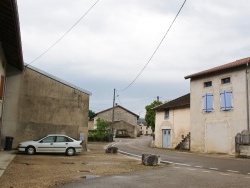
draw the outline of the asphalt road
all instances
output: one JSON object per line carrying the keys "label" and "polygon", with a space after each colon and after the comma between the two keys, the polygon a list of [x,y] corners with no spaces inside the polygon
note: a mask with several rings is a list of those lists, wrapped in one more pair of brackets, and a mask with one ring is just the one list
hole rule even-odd
{"label": "asphalt road", "polygon": [[180,151],[163,149],[155,148],[151,148],[149,147],[153,137],[147,136],[143,136],[137,139],[117,139],[116,147],[118,147],[120,151],[131,153],[139,156],[140,158],[143,153],[150,153],[155,154],[160,156],[162,161],[168,162],[176,166],[184,166],[209,170],[213,170],[221,172],[230,172],[239,174],[250,175],[250,159],[240,158],[235,158],[235,156],[223,155],[214,155],[200,154]]}
{"label": "asphalt road", "polygon": [[84,179],[76,182],[61,186],[64,188],[78,188],[82,187],[87,188],[89,187],[94,188],[109,188],[111,187],[128,188],[134,187],[139,188],[166,187],[234,187],[250,187],[249,159],[236,159],[232,156],[216,155],[206,155],[174,151],[162,149],[150,148],[149,147],[151,141],[151,137],[143,137],[136,139],[118,139],[116,145],[120,151],[130,153],[139,157],[144,153],[150,153],[160,155],[163,161],[168,161],[170,164],[162,168],[157,168],[150,170],[146,170],[123,174],[114,176],[102,177],[91,179]]}

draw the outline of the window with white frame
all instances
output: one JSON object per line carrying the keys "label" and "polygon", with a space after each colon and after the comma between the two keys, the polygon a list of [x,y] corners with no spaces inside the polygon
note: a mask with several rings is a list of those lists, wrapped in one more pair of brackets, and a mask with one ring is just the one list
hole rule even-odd
{"label": "window with white frame", "polygon": [[165,109],[165,119],[168,119],[169,117],[169,110],[167,109]]}
{"label": "window with white frame", "polygon": [[203,112],[212,112],[213,110],[213,94],[211,93],[207,93],[203,95]]}
{"label": "window with white frame", "polygon": [[232,109],[233,108],[232,99],[232,90],[224,90],[220,92],[220,96],[221,108],[222,111],[228,111]]}

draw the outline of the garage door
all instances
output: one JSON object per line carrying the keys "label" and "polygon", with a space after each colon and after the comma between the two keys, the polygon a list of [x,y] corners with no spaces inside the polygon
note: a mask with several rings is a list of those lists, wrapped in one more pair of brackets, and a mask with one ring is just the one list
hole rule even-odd
{"label": "garage door", "polygon": [[226,153],[228,153],[228,127],[226,122],[216,122],[212,123],[207,123],[206,126],[205,144],[205,148],[206,152]]}

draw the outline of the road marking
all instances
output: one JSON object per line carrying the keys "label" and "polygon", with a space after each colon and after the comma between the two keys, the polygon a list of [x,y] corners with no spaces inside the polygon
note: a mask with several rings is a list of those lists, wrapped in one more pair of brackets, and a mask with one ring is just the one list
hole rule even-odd
{"label": "road marking", "polygon": [[160,161],[163,163],[176,164],[174,162],[168,161]]}
{"label": "road marking", "polygon": [[202,168],[202,166],[194,166],[197,168]]}
{"label": "road marking", "polygon": [[197,169],[191,168],[186,168],[191,171],[192,171]]}
{"label": "road marking", "polygon": [[180,163],[175,163],[177,165],[186,166],[190,166],[192,165]]}
{"label": "road marking", "polygon": [[218,168],[210,168],[208,169],[214,170],[218,170]]}
{"label": "road marking", "polygon": [[238,173],[239,171],[230,170],[226,170],[229,172]]}
{"label": "road marking", "polygon": [[207,173],[211,173],[211,171],[203,171],[201,172]]}
{"label": "road marking", "polygon": [[122,151],[117,150],[119,151],[119,153],[125,154],[136,157],[141,157],[141,156],[130,153]]}
{"label": "road marking", "polygon": [[248,177],[244,177],[246,178],[250,178],[249,175]]}
{"label": "road marking", "polygon": [[250,173],[246,173],[249,175],[250,175]]}
{"label": "road marking", "polygon": [[219,173],[222,175],[226,175],[224,176],[231,175],[229,174],[223,173]]}
{"label": "road marking", "polygon": [[173,166],[175,167],[173,168],[179,169],[180,167]]}

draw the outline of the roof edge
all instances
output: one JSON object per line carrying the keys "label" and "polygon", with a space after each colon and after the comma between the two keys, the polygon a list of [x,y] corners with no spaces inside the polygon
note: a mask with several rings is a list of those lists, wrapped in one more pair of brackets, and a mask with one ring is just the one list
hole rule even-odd
{"label": "roof edge", "polygon": [[22,70],[24,69],[23,56],[22,48],[21,35],[20,27],[19,16],[18,12],[17,1],[15,0],[11,0],[11,4],[13,12],[13,16],[15,24],[16,30],[16,39],[18,48],[18,52],[20,68]]}
{"label": "roof edge", "polygon": [[76,89],[89,95],[92,95],[92,93],[86,90],[72,84],[63,80],[48,73],[37,68],[27,64],[26,66],[25,64],[25,68],[28,68],[39,73],[52,79],[61,83],[74,89]]}
{"label": "roof edge", "polygon": [[229,69],[240,67],[248,63],[250,63],[250,57],[245,58],[241,59],[240,59],[229,63],[218,66],[208,69],[192,74],[188,75],[183,78],[187,79],[191,78],[190,79],[203,76],[210,74],[216,73],[224,70],[231,70]]}

